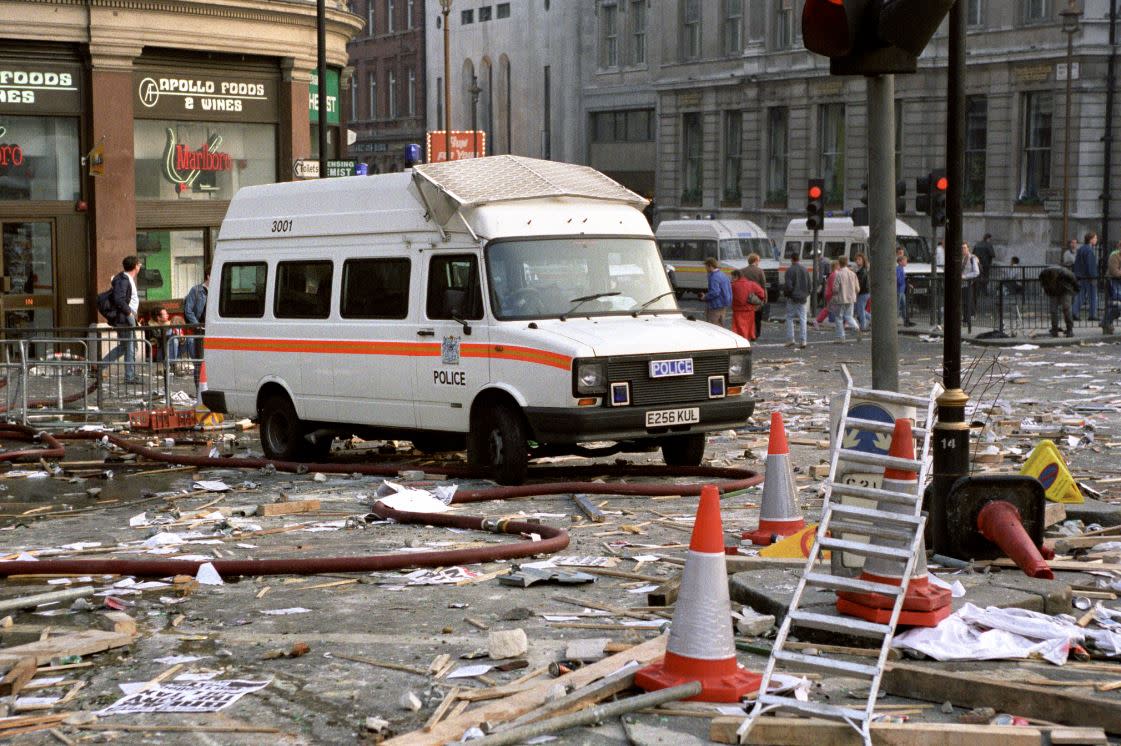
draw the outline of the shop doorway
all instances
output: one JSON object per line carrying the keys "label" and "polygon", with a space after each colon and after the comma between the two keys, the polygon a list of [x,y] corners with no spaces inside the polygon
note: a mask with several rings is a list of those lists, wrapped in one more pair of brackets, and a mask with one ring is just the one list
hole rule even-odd
{"label": "shop doorway", "polygon": [[54,220],[23,221],[3,219],[0,223],[0,239],[2,246],[0,253],[0,322],[5,339],[35,336],[37,330],[51,329],[55,324],[54,254],[55,250]]}

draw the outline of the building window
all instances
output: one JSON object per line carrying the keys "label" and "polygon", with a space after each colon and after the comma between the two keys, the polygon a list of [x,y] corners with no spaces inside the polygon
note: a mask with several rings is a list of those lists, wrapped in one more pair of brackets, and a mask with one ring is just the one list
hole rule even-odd
{"label": "building window", "polygon": [[372,71],[368,73],[369,101],[368,105],[369,109],[369,119],[376,119],[378,115],[377,94],[377,84],[376,71]]}
{"label": "building window", "polygon": [[367,36],[373,36],[376,32],[375,16],[376,6],[376,0],[367,0]]}
{"label": "building window", "polygon": [[408,72],[407,108],[407,114],[410,118],[416,115],[416,75],[415,70],[410,68]]}
{"label": "building window", "polygon": [[640,65],[646,63],[646,6],[647,0],[632,0],[630,8],[630,23],[632,44],[631,49],[631,64]]}
{"label": "building window", "polygon": [[1050,188],[1052,127],[1053,104],[1051,94],[1044,92],[1025,93],[1024,120],[1024,145],[1018,201],[1022,203],[1041,204],[1044,192]]}
{"label": "building window", "polygon": [[828,207],[839,207],[843,204],[844,194],[844,172],[845,114],[844,103],[822,104],[819,108],[819,139],[820,155],[819,170],[825,182],[825,202]]}
{"label": "building window", "polygon": [[984,209],[987,133],[987,99],[982,96],[969,96],[966,103],[965,172],[965,179],[962,199],[964,208]]}
{"label": "building window", "polygon": [[415,4],[415,0],[407,0],[406,7],[406,29],[414,29]]}
{"label": "building window", "polygon": [[786,205],[788,197],[787,167],[788,153],[788,109],[784,107],[773,107],[768,112],[768,166],[766,203]]}
{"label": "building window", "polygon": [[982,0],[968,0],[967,15],[967,26],[982,26]]}
{"label": "building window", "polygon": [[688,113],[683,115],[683,156],[683,188],[681,199],[682,205],[700,205],[702,200],[703,176],[703,143],[701,121],[701,115],[697,113]]}
{"label": "building window", "polygon": [[742,54],[743,0],[724,0],[723,37],[723,49],[726,56]]}
{"label": "building window", "polygon": [[608,2],[601,5],[600,43],[601,47],[600,56],[601,67],[612,68],[618,66],[618,9],[614,2]]}
{"label": "building window", "polygon": [[701,52],[701,5],[700,0],[683,0],[682,36],[681,47],[683,59],[690,60],[699,59]]}
{"label": "building window", "polygon": [[1040,23],[1048,21],[1050,16],[1050,0],[1022,0],[1022,4],[1025,24],[1029,24]]}
{"label": "building window", "polygon": [[386,10],[387,22],[386,26],[388,33],[394,33],[396,30],[396,0],[387,0],[387,12]]}
{"label": "building window", "polygon": [[493,10],[491,6],[485,6],[479,8],[479,22],[486,22],[492,20],[492,14]]}
{"label": "building window", "polygon": [[[73,200],[80,196],[83,173],[79,166],[79,123],[77,118],[3,115],[0,119],[0,203],[9,200]],[[153,168],[153,178],[160,172],[156,165],[164,149],[163,128],[157,128]],[[199,133],[191,148],[196,148],[205,143],[206,133]]]}
{"label": "building window", "polygon": [[388,71],[388,85],[389,107],[388,112],[390,120],[398,118],[398,92],[397,77],[395,71]]}
{"label": "building window", "polygon": [[461,11],[461,25],[468,25],[474,23],[474,13],[473,9],[469,9]]}
{"label": "building window", "polygon": [[724,202],[739,202],[741,198],[742,154],[742,111],[727,111],[724,116],[724,141],[723,145],[724,153],[723,186],[722,198]]}
{"label": "building window", "polygon": [[598,143],[633,142],[652,142],[654,138],[654,109],[639,109],[636,110],[594,112],[592,116],[592,141]]}
{"label": "building window", "polygon": [[795,36],[795,26],[796,22],[792,0],[780,0],[777,4],[777,12],[775,26],[775,49],[789,49],[794,46]]}
{"label": "building window", "polygon": [[500,3],[496,5],[496,18],[501,19],[509,18],[511,12],[510,7],[510,3]]}

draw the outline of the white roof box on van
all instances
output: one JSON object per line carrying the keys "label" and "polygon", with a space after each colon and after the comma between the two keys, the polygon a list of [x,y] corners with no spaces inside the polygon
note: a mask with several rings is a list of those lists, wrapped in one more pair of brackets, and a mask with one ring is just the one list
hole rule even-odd
{"label": "white roof box on van", "polygon": [[586,166],[510,155],[502,155],[476,159],[467,159],[414,166],[416,182],[438,223],[445,225],[460,208],[505,202],[562,197],[571,197],[627,204],[641,210],[649,201],[596,170]]}

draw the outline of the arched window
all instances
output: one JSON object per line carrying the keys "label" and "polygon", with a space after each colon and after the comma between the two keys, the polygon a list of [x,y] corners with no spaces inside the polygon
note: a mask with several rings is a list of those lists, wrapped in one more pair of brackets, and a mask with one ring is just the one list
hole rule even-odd
{"label": "arched window", "polygon": [[485,138],[487,152],[497,152],[494,148],[494,102],[493,69],[489,57],[483,57],[478,75],[479,96],[478,107],[478,128],[486,133]]}
{"label": "arched window", "polygon": [[495,122],[496,126],[494,146],[491,151],[496,154],[504,153],[509,154],[513,152],[512,145],[512,122],[510,61],[506,54],[501,54],[499,61],[499,69],[497,78],[496,105],[496,111]]}

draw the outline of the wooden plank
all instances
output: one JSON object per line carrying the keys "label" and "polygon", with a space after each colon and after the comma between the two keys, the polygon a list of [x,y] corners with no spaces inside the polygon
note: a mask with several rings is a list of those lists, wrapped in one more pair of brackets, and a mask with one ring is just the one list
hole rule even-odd
{"label": "wooden plank", "polygon": [[119,611],[111,611],[99,616],[99,622],[103,628],[117,633],[136,636],[137,632],[137,625],[135,620],[125,612]]}
{"label": "wooden plank", "polygon": [[1066,519],[1066,510],[1064,504],[1055,502],[1047,501],[1045,505],[1044,516],[1044,527],[1048,527],[1056,524]]}
{"label": "wooden plank", "polygon": [[295,500],[259,505],[256,511],[256,515],[261,516],[278,516],[312,512],[320,509],[320,502],[317,498],[308,500]]}
{"label": "wooden plank", "polygon": [[72,601],[79,598],[92,596],[95,590],[92,586],[84,586],[76,588],[47,592],[11,599],[0,600],[0,613],[25,609],[31,609],[42,604]]}
{"label": "wooden plank", "polygon": [[37,664],[34,657],[28,656],[11,661],[0,663],[0,696],[17,695],[29,681],[37,674]]}
{"label": "wooden plank", "polygon": [[654,590],[647,594],[647,602],[649,606],[671,606],[675,604],[678,597],[680,586],[680,576],[664,583]]}
{"label": "wooden plank", "polygon": [[1099,695],[1090,696],[1012,681],[992,679],[971,671],[905,663],[891,663],[885,670],[881,688],[892,694],[926,701],[941,702],[949,701],[958,706],[969,708],[989,706],[999,711],[1067,725],[1100,727],[1109,733],[1121,733],[1121,701]]}
{"label": "wooden plank", "polygon": [[[1100,728],[1056,729],[1020,726],[1003,726],[913,722],[909,723],[873,723],[871,727],[872,741],[876,746],[1017,746],[1038,746],[1044,743],[1044,732],[1063,733],[1065,738],[1079,737],[1085,740],[1063,742],[1085,744],[1104,743],[1104,734]],[[820,720],[782,717],[762,717],[753,727],[745,743],[760,746],[860,746],[862,740],[852,727],[844,723]],[[718,717],[711,721],[709,739],[718,743],[738,743],[736,732],[743,719],[739,717]]]}
{"label": "wooden plank", "polygon": [[53,658],[75,655],[82,656],[128,645],[134,641],[135,636],[116,632],[96,630],[86,630],[32,643],[0,649],[0,662],[31,656],[35,657],[37,665],[45,665]]}
{"label": "wooden plank", "polygon": [[454,717],[450,717],[434,726],[431,732],[416,731],[403,734],[384,742],[384,746],[439,746],[459,739],[468,728],[487,722],[494,724],[510,721],[535,709],[548,701],[549,693],[558,683],[576,690],[613,673],[630,661],[646,664],[659,658],[664,654],[666,639],[664,635],[636,646],[625,652],[614,655],[554,679],[549,679],[514,695],[479,706]]}

